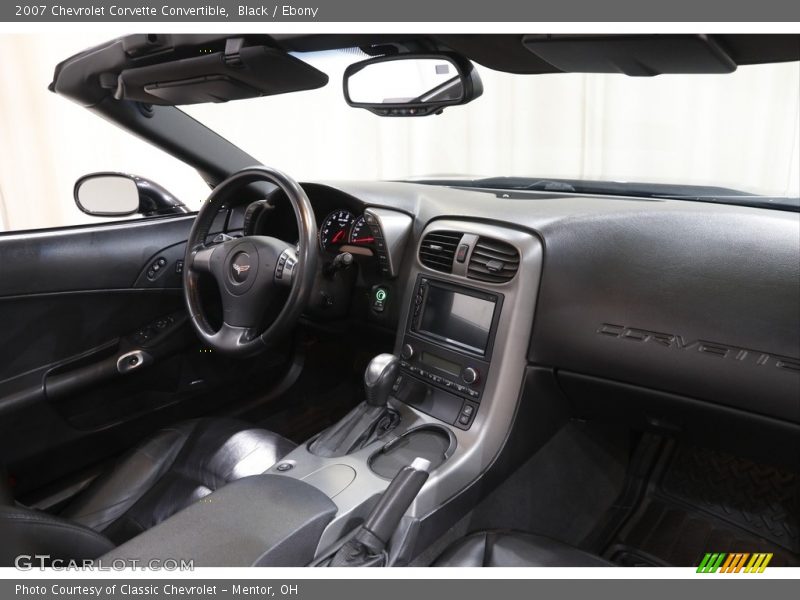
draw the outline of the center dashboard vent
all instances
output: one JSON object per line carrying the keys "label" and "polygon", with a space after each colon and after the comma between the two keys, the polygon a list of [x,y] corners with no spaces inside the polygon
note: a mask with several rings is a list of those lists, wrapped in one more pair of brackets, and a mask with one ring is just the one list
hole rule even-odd
{"label": "center dashboard vent", "polygon": [[491,283],[504,283],[510,281],[516,274],[519,268],[520,257],[518,251],[510,244],[486,237],[480,237],[475,245],[468,264],[467,273],[468,278]]}
{"label": "center dashboard vent", "polygon": [[461,232],[449,231],[435,231],[427,234],[422,240],[419,249],[419,258],[421,263],[430,268],[439,271],[447,273],[452,273],[453,267],[453,263],[458,245],[463,235]]}

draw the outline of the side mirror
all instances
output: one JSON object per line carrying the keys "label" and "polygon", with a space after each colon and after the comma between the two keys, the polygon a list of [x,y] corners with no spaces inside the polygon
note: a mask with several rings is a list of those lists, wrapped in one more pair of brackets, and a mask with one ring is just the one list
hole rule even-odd
{"label": "side mirror", "polygon": [[345,99],[350,106],[367,109],[380,116],[422,116],[441,113],[444,107],[469,103],[483,93],[483,86],[477,71],[469,60],[457,54],[442,53],[438,54],[402,54],[379,57],[352,64],[345,70],[343,83]]}
{"label": "side mirror", "polygon": [[105,217],[116,217],[127,216],[139,213],[146,216],[189,213],[189,209],[165,189],[156,183],[137,176],[112,172],[91,173],[79,178],[74,187],[74,199],[79,209],[89,215]]}

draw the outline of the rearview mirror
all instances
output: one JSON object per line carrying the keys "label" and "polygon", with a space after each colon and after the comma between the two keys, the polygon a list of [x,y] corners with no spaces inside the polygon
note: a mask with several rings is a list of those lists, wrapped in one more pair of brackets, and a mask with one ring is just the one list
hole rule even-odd
{"label": "rearview mirror", "polygon": [[370,59],[350,65],[344,72],[344,96],[350,106],[364,108],[380,116],[422,116],[441,113],[444,107],[468,103],[481,95],[483,88],[479,75],[470,61],[458,55],[449,54],[401,54]]}
{"label": "rearview mirror", "polygon": [[74,199],[79,209],[86,214],[103,217],[121,217],[140,213],[145,216],[188,213],[189,209],[165,189],[152,181],[133,175],[109,172],[87,174],[79,179],[74,186]]}

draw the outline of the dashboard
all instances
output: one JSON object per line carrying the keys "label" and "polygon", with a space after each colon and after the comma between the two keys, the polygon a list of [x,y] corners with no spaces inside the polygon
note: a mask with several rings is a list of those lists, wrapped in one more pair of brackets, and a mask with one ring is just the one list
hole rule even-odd
{"label": "dashboard", "polygon": [[[418,184],[367,182],[336,185],[339,192],[360,200],[360,206],[381,206],[414,215],[413,240],[408,246],[400,274],[419,266],[423,228],[441,219],[454,218],[491,224],[533,234],[543,242],[544,256],[536,314],[528,351],[528,361],[590,376],[606,378],[800,424],[800,285],[800,216],[796,213],[738,206],[687,201],[531,192],[507,197],[499,190],[470,190]],[[498,287],[483,281],[480,286],[490,291]]]}
{"label": "dashboard", "polygon": [[[422,516],[479,477],[502,446],[518,418],[532,439],[563,415],[602,421],[737,448],[752,455],[787,455],[800,438],[800,287],[800,219],[796,213],[688,201],[530,191],[513,193],[399,182],[303,183],[318,217],[319,251],[331,261],[346,248],[363,248],[371,253],[355,274],[347,318],[393,332],[400,373],[392,393],[408,427],[447,426],[454,436],[455,453],[435,472],[433,492],[419,496],[415,510]],[[374,214],[404,219],[407,239],[395,249],[390,273],[376,269],[376,237],[367,225]],[[377,307],[372,301],[380,291],[383,302]]]}
{"label": "dashboard", "polygon": [[[358,267],[349,284],[356,292],[330,291],[349,306],[338,312],[396,331],[403,331],[402,313],[416,283],[416,274],[440,275],[424,263],[423,230],[446,220],[489,225],[532,235],[543,243],[543,261],[533,324],[527,335],[527,363],[553,368],[573,407],[593,416],[637,414],[641,424],[663,423],[678,430],[693,427],[685,406],[734,410],[738,416],[772,419],[779,424],[800,424],[800,315],[796,307],[800,306],[800,219],[797,213],[690,201],[533,192],[505,194],[500,190],[478,190],[398,182],[304,183],[319,224],[319,251],[329,264],[343,251],[353,253]],[[395,250],[390,271],[381,270],[374,233],[367,225],[367,215],[377,210],[407,218],[408,239]],[[290,210],[275,196],[271,215],[253,224],[257,232],[296,241],[296,227]],[[616,389],[616,406],[600,382],[628,386],[650,396],[624,402]],[[503,289],[489,278],[469,284],[492,294]],[[369,302],[380,289],[389,298],[377,312]],[[682,405],[676,413],[663,407]]]}

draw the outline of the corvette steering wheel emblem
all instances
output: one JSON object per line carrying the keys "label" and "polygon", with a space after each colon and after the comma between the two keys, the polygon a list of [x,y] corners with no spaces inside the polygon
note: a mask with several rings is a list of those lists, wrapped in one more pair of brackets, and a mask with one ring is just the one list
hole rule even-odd
{"label": "corvette steering wheel emblem", "polygon": [[231,274],[234,281],[238,283],[242,283],[247,279],[249,270],[250,270],[251,266],[248,253],[240,252],[234,259],[231,265],[232,272]]}

